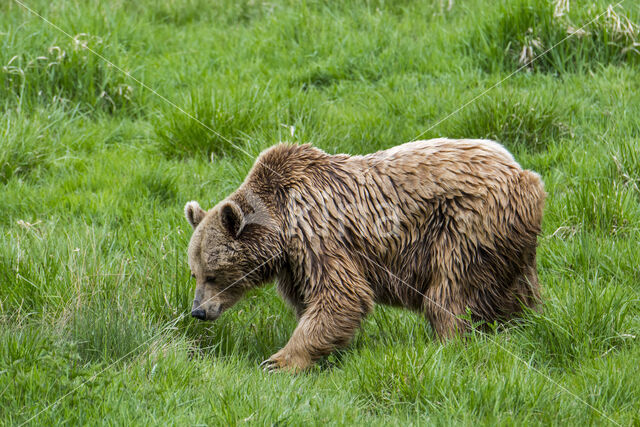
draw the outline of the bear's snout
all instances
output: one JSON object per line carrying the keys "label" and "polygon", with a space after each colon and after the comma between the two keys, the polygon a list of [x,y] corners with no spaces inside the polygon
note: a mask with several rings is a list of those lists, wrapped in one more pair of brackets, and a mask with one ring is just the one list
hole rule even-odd
{"label": "bear's snout", "polygon": [[206,313],[204,309],[199,308],[198,309],[194,309],[191,313],[192,317],[196,318],[200,320],[206,320]]}
{"label": "bear's snout", "polygon": [[191,313],[192,317],[196,318],[203,321],[208,320],[215,320],[219,317],[223,310],[220,304],[214,302],[207,305],[206,303],[201,305],[200,301],[194,300]]}

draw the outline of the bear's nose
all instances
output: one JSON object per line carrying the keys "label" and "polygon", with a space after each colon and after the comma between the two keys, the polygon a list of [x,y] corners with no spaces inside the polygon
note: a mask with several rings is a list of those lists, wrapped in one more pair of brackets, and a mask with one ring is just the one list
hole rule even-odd
{"label": "bear's nose", "polygon": [[191,313],[192,317],[196,318],[200,320],[206,320],[206,313],[204,309],[198,308],[200,309],[193,309]]}

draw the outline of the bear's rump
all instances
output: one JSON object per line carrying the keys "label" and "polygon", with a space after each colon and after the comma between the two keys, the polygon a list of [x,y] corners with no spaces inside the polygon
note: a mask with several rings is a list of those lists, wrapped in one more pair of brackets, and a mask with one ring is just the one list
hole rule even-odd
{"label": "bear's rump", "polygon": [[[441,201],[424,210],[431,212],[423,222],[413,224],[413,229],[405,226],[406,235],[401,238],[402,243],[395,248],[397,253],[387,254],[385,269],[373,269],[376,277],[372,281],[377,302],[420,310],[430,305],[425,302],[432,295],[446,295],[450,300],[436,301],[436,305],[450,306],[457,311],[462,307],[469,307],[475,316],[487,320],[505,317],[520,310],[522,304],[531,305],[538,295],[538,286],[535,265],[535,251],[544,195],[539,177],[527,171],[520,171],[503,190],[502,194],[495,194],[483,201],[454,198]],[[487,204],[494,204],[492,214],[486,214]]]}

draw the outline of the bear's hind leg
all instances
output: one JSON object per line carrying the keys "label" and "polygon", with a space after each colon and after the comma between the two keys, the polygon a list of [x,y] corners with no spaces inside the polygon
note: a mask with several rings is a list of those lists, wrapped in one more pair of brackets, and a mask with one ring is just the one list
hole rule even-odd
{"label": "bear's hind leg", "polygon": [[443,280],[438,285],[430,287],[425,295],[423,303],[425,314],[436,334],[442,341],[462,335],[468,330],[469,326],[468,321],[462,318],[466,313],[466,308],[464,302],[460,299],[460,295],[456,295],[456,286],[451,284],[448,280]]}
{"label": "bear's hind leg", "polygon": [[535,310],[539,309],[539,305],[541,301],[540,286],[538,279],[535,255],[532,260],[525,267],[523,272],[516,281],[515,290],[517,301],[519,305],[517,310],[513,310],[518,312],[521,311],[521,305]]}

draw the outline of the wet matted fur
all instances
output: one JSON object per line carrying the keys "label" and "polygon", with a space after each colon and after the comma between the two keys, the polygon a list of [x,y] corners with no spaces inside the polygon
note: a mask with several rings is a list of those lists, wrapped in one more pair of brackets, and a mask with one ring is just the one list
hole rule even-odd
{"label": "wet matted fur", "polygon": [[405,307],[423,313],[442,339],[465,331],[469,324],[460,318],[470,311],[473,320],[491,321],[505,319],[537,303],[539,296],[536,262],[537,237],[540,232],[545,194],[539,175],[521,168],[505,148],[493,141],[438,139],[412,142],[364,156],[330,155],[309,145],[280,144],[263,151],[240,188],[206,213],[196,202],[188,202],[184,213],[195,230],[189,245],[189,264],[197,282],[193,316],[213,320],[239,299],[246,290],[276,279],[278,292],[295,308],[299,323],[286,346],[266,361],[269,368],[305,369],[319,357],[347,344],[375,302]]}

